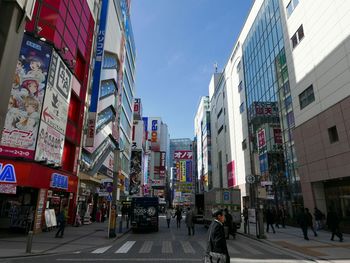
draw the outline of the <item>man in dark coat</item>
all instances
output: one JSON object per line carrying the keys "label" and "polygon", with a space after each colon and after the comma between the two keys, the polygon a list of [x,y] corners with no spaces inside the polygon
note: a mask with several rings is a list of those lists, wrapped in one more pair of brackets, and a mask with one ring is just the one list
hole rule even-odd
{"label": "man in dark coat", "polygon": [[313,232],[315,237],[317,237],[317,234],[314,228],[313,223],[313,218],[308,208],[305,208],[305,215],[306,213],[308,227],[310,227],[310,228]]}
{"label": "man in dark coat", "polygon": [[175,218],[176,216],[177,228],[181,228],[181,225],[182,213],[180,209],[181,208],[177,208],[174,216]]}
{"label": "man in dark coat", "polygon": [[275,220],[274,215],[274,214],[271,209],[272,208],[268,208],[268,210],[266,212],[266,220],[267,226],[266,230],[267,234],[269,231],[269,227],[270,225],[273,231],[274,234],[275,232],[275,230],[273,225]]}
{"label": "man in dark coat", "polygon": [[302,230],[303,234],[305,240],[309,240],[308,235],[308,221],[307,216],[304,209],[302,208],[301,207],[297,216],[297,222],[300,226]]}
{"label": "man in dark coat", "polygon": [[[211,224],[209,228],[209,235],[207,249],[206,253],[213,252],[219,253],[227,255],[226,256],[226,262],[224,263],[229,263],[230,261],[229,253],[228,252],[227,245],[225,237],[224,226],[225,217],[222,209],[215,211],[213,214],[214,219]],[[219,262],[214,262],[217,263]]]}
{"label": "man in dark coat", "polygon": [[332,233],[331,239],[333,242],[334,238],[334,235],[338,236],[340,242],[343,242],[343,236],[340,230],[339,226],[340,220],[336,212],[335,212],[333,207],[330,207],[328,212],[327,215],[327,224]]}

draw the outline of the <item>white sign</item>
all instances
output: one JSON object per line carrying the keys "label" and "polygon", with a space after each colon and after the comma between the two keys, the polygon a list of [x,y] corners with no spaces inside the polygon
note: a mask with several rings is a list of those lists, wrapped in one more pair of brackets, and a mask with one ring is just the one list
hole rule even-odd
{"label": "white sign", "polygon": [[62,158],[64,143],[65,136],[44,122],[41,122],[39,131],[38,140],[36,151],[35,160],[40,161],[45,161],[48,163],[52,163],[60,166]]}
{"label": "white sign", "polygon": [[256,214],[255,209],[248,209],[248,221],[251,223],[256,223]]}

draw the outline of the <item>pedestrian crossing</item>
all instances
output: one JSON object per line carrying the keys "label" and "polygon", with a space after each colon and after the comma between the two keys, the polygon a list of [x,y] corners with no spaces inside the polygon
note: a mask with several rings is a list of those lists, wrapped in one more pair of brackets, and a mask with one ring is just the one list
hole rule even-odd
{"label": "pedestrian crossing", "polygon": [[[198,254],[203,255],[206,249],[207,243],[205,240],[195,240],[191,241],[179,240],[159,240],[155,241],[149,240],[145,240],[141,241],[125,241],[123,244],[100,247],[88,252],[92,254],[103,254],[107,253],[120,254],[130,254],[134,255],[139,254],[140,256],[155,253],[159,254],[159,252],[164,255],[175,254],[173,253],[180,254],[193,255]],[[281,251],[272,248],[261,244],[243,243],[236,240],[234,241],[227,242],[228,251],[231,256],[240,255],[248,255],[256,257],[261,257],[266,254],[282,255]],[[76,251],[75,254],[81,253],[80,251]]]}

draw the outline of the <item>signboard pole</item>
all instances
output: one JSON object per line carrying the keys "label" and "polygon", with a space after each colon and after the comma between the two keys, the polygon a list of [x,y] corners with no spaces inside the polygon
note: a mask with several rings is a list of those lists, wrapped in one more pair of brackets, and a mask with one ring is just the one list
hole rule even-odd
{"label": "signboard pole", "polygon": [[116,237],[117,221],[117,198],[118,178],[120,167],[120,150],[118,146],[114,151],[114,164],[113,183],[112,200],[110,204],[109,225],[108,231],[109,235],[109,238],[113,238]]}

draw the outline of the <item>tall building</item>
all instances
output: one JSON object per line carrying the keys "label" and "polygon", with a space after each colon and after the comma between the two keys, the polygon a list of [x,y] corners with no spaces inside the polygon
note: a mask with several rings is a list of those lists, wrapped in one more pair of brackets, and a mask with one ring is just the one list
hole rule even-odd
{"label": "tall building", "polygon": [[[130,177],[129,179],[131,153],[134,99],[135,89],[135,59],[136,53],[128,2],[124,0],[117,1],[103,0],[98,2],[100,6],[99,21],[97,32],[94,71],[91,89],[91,99],[89,107],[89,115],[86,120],[87,132],[85,138],[85,146],[82,151],[81,179],[83,183],[81,188],[82,212],[86,211],[86,207],[93,211],[97,210],[98,203],[109,201],[112,195],[111,193],[106,193],[105,189],[100,187],[101,182],[113,181],[114,176],[118,175],[118,194],[117,199],[124,199],[129,193]],[[120,167],[115,166],[120,162]]]}
{"label": "tall building", "polygon": [[[220,77],[213,76],[209,93],[211,109],[212,145],[212,159],[214,180],[221,187],[225,187],[229,161],[235,160],[234,169],[238,187],[247,191],[242,193],[244,203],[254,206],[260,203],[279,206],[284,205],[292,216],[301,205],[312,209],[315,205],[325,212],[332,205],[342,216],[345,228],[349,226],[348,202],[346,198],[348,194],[349,176],[345,174],[348,157],[347,114],[350,89],[348,40],[349,36],[349,22],[346,15],[350,3],[342,1],[327,1],[319,2],[316,9],[314,2],[292,0],[256,0],[252,7],[228,61],[222,72]],[[221,138],[225,133],[230,134],[225,138]]]}
{"label": "tall building", "polygon": [[319,1],[316,9],[314,3],[306,1],[283,1],[283,12],[286,17],[284,25],[285,38],[286,42],[285,53],[289,76],[290,88],[287,93],[291,98],[294,111],[295,127],[292,134],[298,159],[298,170],[305,207],[312,209],[316,206],[325,213],[330,207],[334,207],[341,217],[344,231],[350,231],[350,183],[349,164],[350,150],[349,146],[350,90],[350,45],[350,22],[348,17],[350,8],[350,1]]}
{"label": "tall building", "polygon": [[193,141],[188,138],[180,138],[178,139],[170,139],[170,156],[173,169],[172,170],[172,180],[169,184],[173,187],[170,189],[171,193],[171,202],[173,206],[190,206],[194,204],[195,185],[195,181],[193,177]]}
{"label": "tall building", "polygon": [[45,215],[55,210],[58,211],[68,204],[70,224],[75,217],[78,180],[77,173],[86,96],[89,85],[89,73],[95,21],[95,11],[92,1],[65,1],[61,0],[53,1],[44,0],[36,2],[32,20],[26,24],[26,30],[22,43],[20,54],[13,54],[18,57],[17,68],[14,75],[10,98],[1,98],[8,101],[8,109],[0,149],[0,171],[2,179],[0,183],[0,206],[4,208],[0,212],[1,227],[29,231],[33,225],[33,229],[36,233],[51,223],[45,220]]}
{"label": "tall building", "polygon": [[194,161],[196,166],[197,176],[197,185],[196,185],[198,192],[207,191],[212,188],[212,178],[211,155],[211,134],[210,111],[210,104],[209,97],[206,96],[201,98],[195,118],[194,127],[195,131],[196,149],[192,149],[196,151],[196,161]]}

